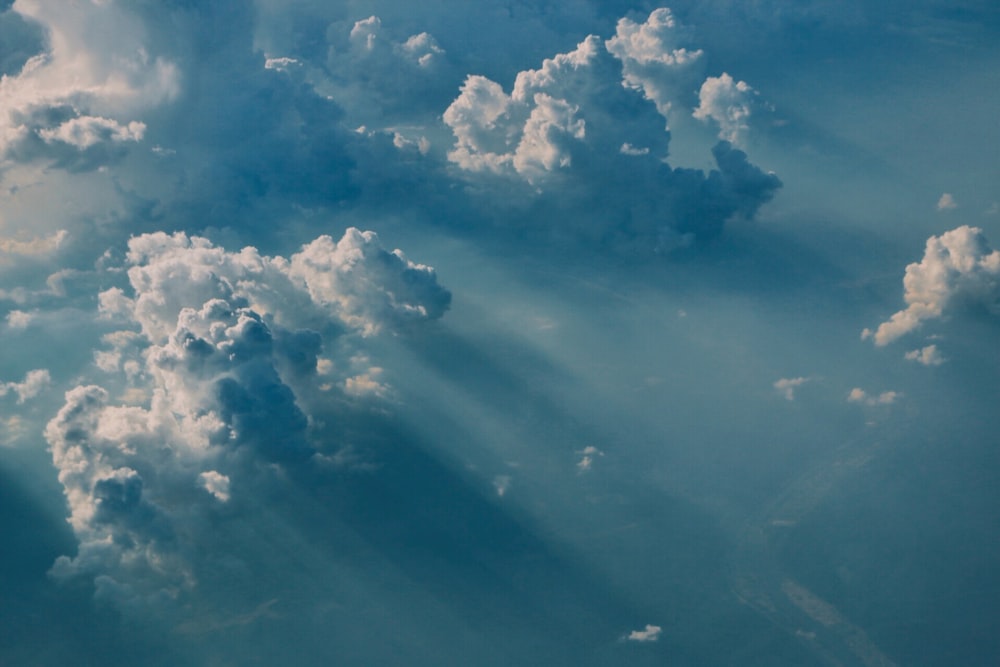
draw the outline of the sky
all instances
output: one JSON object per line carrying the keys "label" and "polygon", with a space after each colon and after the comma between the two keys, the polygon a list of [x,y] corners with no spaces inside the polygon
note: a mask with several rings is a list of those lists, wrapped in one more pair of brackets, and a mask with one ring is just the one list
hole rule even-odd
{"label": "sky", "polygon": [[0,0],[0,663],[43,665],[898,665],[993,664],[999,660],[1000,451],[1000,10],[989,0],[881,2],[530,0],[407,3],[384,0]]}

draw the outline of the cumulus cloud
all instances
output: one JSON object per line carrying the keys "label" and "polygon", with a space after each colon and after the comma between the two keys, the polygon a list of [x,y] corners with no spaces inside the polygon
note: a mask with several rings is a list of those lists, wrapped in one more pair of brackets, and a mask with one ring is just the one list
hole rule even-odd
{"label": "cumulus cloud", "polygon": [[663,629],[659,626],[647,624],[644,629],[631,631],[626,637],[626,640],[640,642],[653,642],[658,641]]}
{"label": "cumulus cloud", "polygon": [[607,50],[622,62],[623,83],[642,92],[646,98],[654,102],[660,113],[666,117],[670,111],[678,77],[678,70],[682,71],[688,66],[701,58],[703,50],[690,50],[678,44],[684,39],[684,33],[670,10],[666,8],[659,8],[652,11],[645,22],[640,24],[628,17],[620,19],[616,27],[616,35],[605,42]]}
{"label": "cumulus cloud", "polygon": [[726,72],[719,77],[708,77],[701,86],[699,93],[699,105],[693,112],[694,117],[703,121],[714,121],[719,127],[719,138],[740,145],[749,129],[748,121],[755,92],[745,81],[736,81]]}
{"label": "cumulus cloud", "polygon": [[495,172],[511,169],[531,183],[537,183],[546,173],[569,166],[572,160],[569,142],[583,140],[586,135],[586,122],[578,117],[579,107],[563,98],[566,80],[572,78],[580,68],[585,68],[597,57],[599,45],[596,38],[592,37],[579,44],[576,50],[544,61],[541,69],[523,71],[518,74],[512,93],[507,95],[500,85],[484,77],[473,75],[467,78],[460,95],[445,111],[442,119],[452,130],[456,139],[455,147],[449,154],[449,158],[464,169],[475,171],[489,170]]}
{"label": "cumulus cloud", "polygon": [[198,478],[204,489],[221,502],[227,502],[230,497],[230,478],[213,470],[209,470],[199,474]]}
{"label": "cumulus cloud", "polygon": [[581,459],[577,462],[576,467],[581,474],[591,470],[596,457],[603,457],[605,453],[596,447],[591,445],[576,453],[582,455]]}
{"label": "cumulus cloud", "polygon": [[870,406],[890,405],[896,402],[903,394],[895,391],[886,391],[873,395],[860,388],[853,388],[848,394],[847,398],[848,402],[855,403],[859,403]]}
{"label": "cumulus cloud", "polygon": [[287,264],[287,275],[295,285],[305,288],[314,302],[333,310],[347,323],[371,334],[385,324],[400,326],[408,322],[439,318],[450,305],[450,293],[438,285],[435,271],[430,267],[412,262],[398,249],[391,252],[384,250],[374,232],[363,232],[351,227],[337,243],[330,236],[323,236],[302,248]]}
{"label": "cumulus cloud", "polygon": [[25,311],[14,309],[9,312],[6,317],[7,326],[13,329],[26,329],[34,318],[33,314]]}
{"label": "cumulus cloud", "polygon": [[[396,34],[392,24],[386,24],[376,15],[352,22],[334,21],[326,30],[327,50],[325,58],[319,61],[304,53],[304,60],[309,63],[306,76],[322,94],[330,96],[343,106],[350,122],[382,130],[408,123],[417,133],[435,120],[458,82],[457,72],[453,72],[447,54],[433,35],[427,32]],[[298,51],[298,45],[292,41],[280,47]]]}
{"label": "cumulus cloud", "polygon": [[[231,253],[201,237],[159,232],[135,237],[128,244],[128,287],[106,290],[100,304],[102,315],[130,327],[106,334],[102,341],[111,348],[95,353],[95,362],[104,373],[120,373],[139,399],[134,405],[116,403],[104,387],[84,384],[67,392],[65,405],[45,430],[70,510],[70,521],[80,545],[76,557],[60,557],[53,570],[59,577],[90,573],[100,580],[107,595],[140,599],[177,596],[197,580],[197,563],[191,559],[191,532],[215,503],[237,502],[240,480],[269,471],[306,465],[319,450],[309,435],[310,409],[318,395],[319,354],[327,347],[331,353],[345,331],[371,335],[386,326],[395,327],[442,316],[449,297],[430,268],[407,261],[400,251],[385,252],[374,234],[351,228],[339,242],[323,236],[289,258],[264,256],[250,247]],[[375,380],[380,369],[368,366],[366,376],[348,378],[343,395],[385,388]],[[36,393],[47,373],[33,372],[21,384],[4,386],[26,396]]]}
{"label": "cumulus cloud", "polygon": [[[606,239],[640,239],[652,248],[669,248],[689,242],[691,238],[709,238],[718,234],[729,219],[753,216],[781,185],[779,178],[751,164],[746,154],[725,140],[711,150],[718,168],[707,173],[690,169],[672,169],[665,163],[670,136],[663,126],[666,96],[650,94],[652,84],[634,77],[644,68],[674,67],[690,62],[697,54],[668,44],[665,36],[675,25],[669,11],[655,11],[645,25],[623,18],[616,37],[604,43],[593,34],[585,39],[573,50],[544,60],[540,68],[519,72],[509,93],[498,83],[480,75],[470,75],[442,118],[456,139],[448,157],[466,177],[477,174],[519,178],[532,187],[521,196],[545,209],[561,209],[559,218],[576,227],[581,234]],[[734,107],[726,126],[726,135],[739,136],[744,118]],[[749,86],[733,84],[735,90],[750,94]]]}
{"label": "cumulus cloud", "polygon": [[946,361],[941,354],[936,345],[931,345],[910,351],[904,354],[906,360],[914,361],[926,366],[937,366],[942,364]]}
{"label": "cumulus cloud", "polygon": [[111,119],[89,116],[83,116],[70,119],[54,128],[43,128],[38,131],[39,136],[47,143],[52,143],[58,141],[83,150],[102,142],[141,141],[146,129],[145,124],[135,121],[123,125]]}
{"label": "cumulus cloud", "polygon": [[27,372],[24,378],[21,382],[0,382],[0,397],[12,393],[16,395],[18,404],[22,404],[31,399],[37,396],[51,384],[51,377],[48,369],[37,369]]}
{"label": "cumulus cloud", "polygon": [[978,305],[994,312],[1000,312],[1000,251],[992,249],[981,229],[968,226],[962,226],[938,236],[932,236],[927,240],[922,261],[907,265],[903,281],[906,309],[899,311],[875,330],[865,329],[862,333],[863,338],[872,338],[877,346],[884,346],[921,327],[924,322],[942,317],[948,310],[961,305]]}
{"label": "cumulus cloud", "polygon": [[795,389],[809,381],[809,378],[801,377],[795,378],[782,378],[774,382],[773,386],[779,393],[783,395],[786,400],[791,401],[795,400]]}
{"label": "cumulus cloud", "polygon": [[952,210],[958,207],[958,204],[951,193],[943,193],[937,203],[937,208],[939,211]]}

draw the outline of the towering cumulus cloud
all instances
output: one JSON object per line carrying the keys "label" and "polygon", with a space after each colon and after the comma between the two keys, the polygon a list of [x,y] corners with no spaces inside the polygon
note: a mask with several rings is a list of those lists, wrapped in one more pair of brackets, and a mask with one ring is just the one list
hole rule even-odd
{"label": "towering cumulus cloud", "polygon": [[949,309],[962,304],[975,304],[1000,313],[1000,251],[992,249],[981,228],[962,226],[938,236],[927,239],[924,256],[921,261],[907,265],[903,281],[906,308],[896,313],[873,332],[866,328],[862,334],[864,338],[872,337],[877,346],[884,346],[919,328],[925,321],[941,317]]}
{"label": "towering cumulus cloud", "polygon": [[448,158],[468,179],[478,174],[524,181],[531,187],[523,196],[551,212],[562,224],[599,239],[640,240],[654,248],[678,239],[707,238],[717,235],[731,217],[752,217],[782,184],[778,178],[749,163],[746,154],[731,145],[745,134],[751,89],[744,81],[734,85],[728,75],[706,81],[696,116],[718,120],[723,140],[711,150],[718,167],[707,174],[699,170],[672,168],[666,164],[670,134],[664,129],[674,97],[690,78],[689,69],[702,52],[678,46],[684,35],[668,9],[658,9],[642,24],[626,18],[619,21],[616,36],[604,42],[591,34],[572,51],[544,60],[539,69],[518,72],[509,95],[500,84],[480,75],[468,75],[459,95],[442,116],[456,139]]}
{"label": "towering cumulus cloud", "polygon": [[719,137],[736,144],[740,144],[749,129],[748,120],[751,114],[751,107],[755,91],[744,81],[736,81],[726,72],[719,77],[708,77],[701,87],[699,94],[700,105],[693,112],[694,117],[704,121],[713,120],[719,125]]}
{"label": "towering cumulus cloud", "polygon": [[130,326],[104,337],[113,350],[98,353],[98,365],[105,371],[125,376],[127,403],[112,400],[110,391],[97,385],[78,386],[66,393],[66,403],[45,431],[69,506],[71,524],[80,543],[77,556],[60,558],[53,571],[63,576],[85,571],[97,575],[99,590],[114,596],[173,596],[197,583],[197,566],[189,553],[198,523],[215,505],[236,502],[247,492],[247,480],[265,471],[300,466],[337,443],[311,441],[307,409],[329,385],[321,386],[316,374],[321,354],[334,353],[336,338],[355,332],[370,335],[382,329],[442,316],[451,295],[438,284],[433,270],[382,248],[376,235],[351,228],[338,243],[323,235],[289,258],[261,256],[253,247],[230,253],[199,237],[160,233],[141,235],[128,242],[128,289],[113,288],[100,294],[101,317]]}

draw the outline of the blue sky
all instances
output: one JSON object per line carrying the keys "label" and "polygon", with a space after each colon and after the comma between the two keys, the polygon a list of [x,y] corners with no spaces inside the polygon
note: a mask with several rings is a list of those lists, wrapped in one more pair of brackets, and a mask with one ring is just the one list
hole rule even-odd
{"label": "blue sky", "polygon": [[0,530],[0,663],[45,665],[492,664],[560,665],[988,664],[1000,657],[996,620],[1000,299],[1000,12],[990,2],[599,2],[155,1],[0,2]]}

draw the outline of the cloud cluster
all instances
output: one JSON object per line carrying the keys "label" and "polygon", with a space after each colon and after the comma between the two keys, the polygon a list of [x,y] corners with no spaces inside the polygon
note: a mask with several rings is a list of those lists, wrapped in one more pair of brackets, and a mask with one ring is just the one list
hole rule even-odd
{"label": "cloud cluster", "polygon": [[[478,175],[511,178],[527,183],[531,189],[522,196],[545,210],[560,208],[564,225],[585,228],[584,233],[606,239],[617,237],[640,239],[653,246],[676,244],[676,238],[710,238],[718,234],[730,218],[749,217],[779,189],[781,180],[750,163],[745,153],[724,140],[711,149],[718,168],[709,172],[671,167],[666,163],[670,135],[663,127],[676,92],[670,84],[702,53],[677,46],[681,29],[667,9],[655,10],[643,25],[626,18],[619,22],[616,36],[604,42],[592,34],[571,51],[544,60],[540,69],[519,71],[509,94],[499,83],[481,75],[468,75],[458,97],[442,115],[455,140],[448,158],[468,180]],[[725,75],[706,81],[697,115],[719,121],[724,139],[740,139],[745,132],[752,88]]]}
{"label": "cloud cluster", "polygon": [[[433,269],[407,261],[400,251],[384,251],[376,235],[351,228],[339,242],[322,236],[289,258],[263,256],[254,247],[231,253],[203,238],[162,232],[135,237],[128,243],[128,288],[112,288],[100,294],[101,317],[131,327],[104,336],[111,350],[98,352],[95,358],[100,370],[124,376],[126,402],[114,401],[109,390],[97,385],[79,386],[67,392],[65,404],[45,431],[68,503],[71,523],[80,545],[76,557],[60,557],[53,571],[63,577],[85,572],[97,575],[98,587],[109,595],[141,598],[175,596],[197,584],[197,571],[189,555],[192,531],[216,505],[237,501],[255,475],[307,464],[311,457],[337,443],[315,444],[309,436],[310,415],[306,411],[330,385],[320,381],[318,371],[341,362],[328,358],[344,331],[366,335],[443,315],[451,295],[437,284]],[[13,389],[25,395],[39,378],[31,375]],[[342,395],[352,394],[349,377],[342,386]]]}
{"label": "cloud cluster", "polygon": [[43,27],[47,49],[27,60],[15,76],[4,75],[0,81],[0,168],[5,162],[49,158],[75,162],[84,151],[96,156],[98,148],[142,140],[146,127],[137,117],[143,112],[177,96],[180,84],[180,73],[176,64],[168,59],[150,55],[145,41],[145,28],[132,13],[117,3],[54,3],[41,0],[19,0],[13,9],[27,20]]}
{"label": "cloud cluster", "polygon": [[981,229],[968,226],[961,226],[938,236],[932,236],[927,240],[922,261],[907,265],[903,281],[905,309],[896,313],[874,331],[866,328],[862,333],[863,338],[871,337],[877,346],[884,346],[920,328],[926,321],[942,317],[948,310],[965,305],[984,307],[993,312],[1000,312],[1000,251],[992,249]]}

